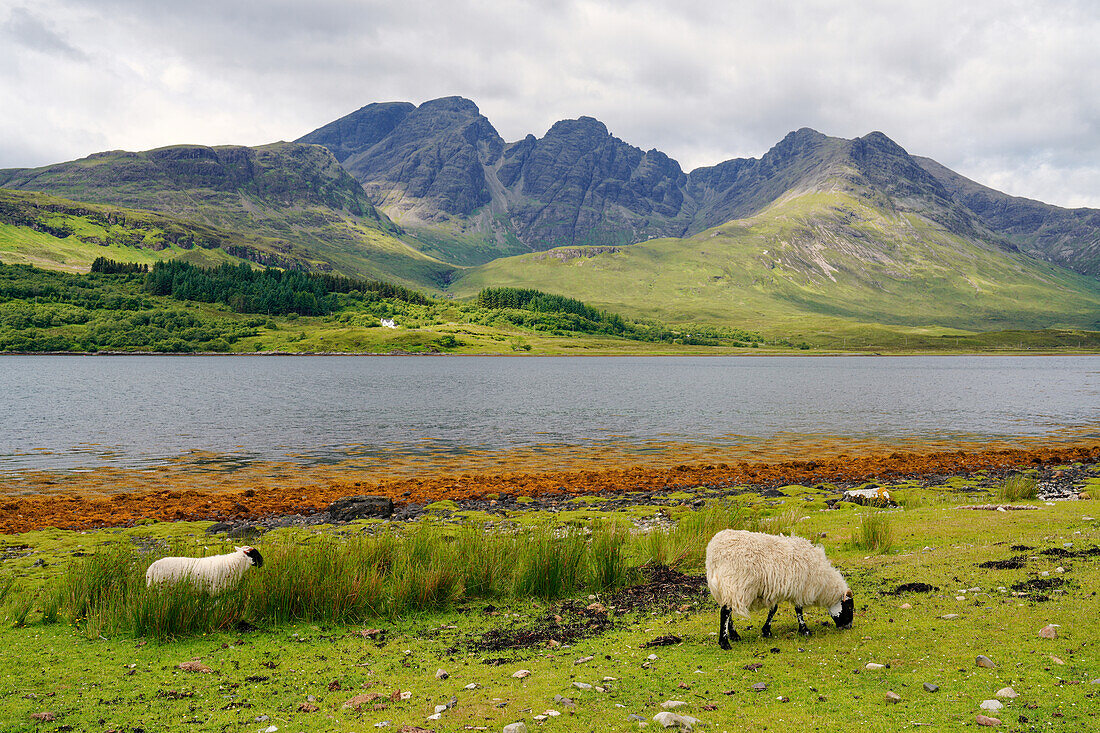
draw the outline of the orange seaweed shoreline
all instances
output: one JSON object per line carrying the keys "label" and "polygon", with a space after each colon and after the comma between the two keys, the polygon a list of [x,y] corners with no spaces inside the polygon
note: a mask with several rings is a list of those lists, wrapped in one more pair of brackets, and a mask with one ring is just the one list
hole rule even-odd
{"label": "orange seaweed shoreline", "polygon": [[497,494],[539,497],[662,491],[703,486],[721,488],[743,486],[753,488],[825,482],[844,484],[970,474],[986,470],[1001,470],[1100,461],[1100,440],[1053,446],[1003,447],[921,451],[897,450],[850,455],[842,453],[807,460],[703,461],[673,465],[601,465],[590,469],[550,470],[541,465],[527,470],[487,470],[459,473],[437,472],[375,477],[376,472],[283,466],[275,472],[207,475],[199,477],[187,470],[104,469],[80,474],[36,474],[34,488],[47,493],[13,496],[10,488],[0,500],[0,534],[12,534],[50,527],[79,530],[132,525],[146,520],[169,521],[195,520],[236,521],[292,514],[311,514],[344,496],[366,494],[390,497],[397,504],[422,504],[443,499],[474,500]]}

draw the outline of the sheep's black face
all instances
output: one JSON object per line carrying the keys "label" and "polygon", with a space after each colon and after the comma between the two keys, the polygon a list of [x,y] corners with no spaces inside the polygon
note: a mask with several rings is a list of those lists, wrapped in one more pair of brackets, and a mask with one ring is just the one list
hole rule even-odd
{"label": "sheep's black face", "polygon": [[850,590],[840,604],[840,610],[838,614],[832,616],[834,622],[839,629],[850,629],[854,618],[854,598]]}
{"label": "sheep's black face", "polygon": [[254,548],[250,548],[243,553],[251,559],[253,566],[260,567],[263,565],[263,558],[260,552]]}

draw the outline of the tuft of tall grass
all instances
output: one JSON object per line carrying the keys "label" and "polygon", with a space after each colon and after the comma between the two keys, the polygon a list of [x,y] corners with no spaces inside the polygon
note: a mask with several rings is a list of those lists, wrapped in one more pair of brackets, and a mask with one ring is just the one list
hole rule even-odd
{"label": "tuft of tall grass", "polygon": [[585,534],[576,527],[569,526],[560,532],[551,527],[537,527],[524,536],[514,538],[514,547],[516,568],[512,594],[521,597],[527,596],[548,599],[559,598],[582,587],[585,577],[583,563],[585,559],[587,547]]}
{"label": "tuft of tall grass", "polygon": [[1038,498],[1038,482],[1034,477],[1020,474],[1004,479],[997,490],[997,496],[1000,501],[1008,501],[1031,500]]}
{"label": "tuft of tall grass", "polygon": [[588,587],[598,591],[602,591],[628,584],[633,577],[626,554],[631,540],[629,529],[617,522],[605,522],[596,527],[589,542],[588,577]]}
{"label": "tuft of tall grass", "polygon": [[849,548],[864,551],[882,553],[888,552],[893,547],[893,529],[889,515],[883,511],[862,515],[859,531],[850,539]]}

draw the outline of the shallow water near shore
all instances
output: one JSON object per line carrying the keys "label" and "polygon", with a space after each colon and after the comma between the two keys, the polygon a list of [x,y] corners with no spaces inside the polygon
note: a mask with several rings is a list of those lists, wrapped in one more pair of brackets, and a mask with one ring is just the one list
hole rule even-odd
{"label": "shallow water near shore", "polygon": [[641,457],[688,445],[691,452],[798,457],[809,445],[828,445],[832,449],[1005,441],[1063,435],[1092,438],[1100,432],[1100,356],[746,357],[606,357],[572,358],[411,357],[11,356],[0,360],[0,474],[112,467],[147,468],[180,461],[202,470],[231,470],[269,461],[362,468],[423,462],[460,465],[479,456],[527,456],[533,464],[598,451]]}

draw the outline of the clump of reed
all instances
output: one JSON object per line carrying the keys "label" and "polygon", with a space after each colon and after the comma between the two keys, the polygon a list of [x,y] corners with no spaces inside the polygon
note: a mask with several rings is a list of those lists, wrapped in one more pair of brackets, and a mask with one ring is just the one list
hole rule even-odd
{"label": "clump of reed", "polygon": [[875,512],[863,515],[858,529],[849,542],[849,548],[867,552],[885,553],[889,552],[893,545],[893,527],[888,512]]}
{"label": "clump of reed", "polygon": [[1018,474],[1005,479],[997,488],[997,498],[1001,501],[1009,501],[1032,500],[1038,498],[1038,481],[1034,477],[1023,474]]}

